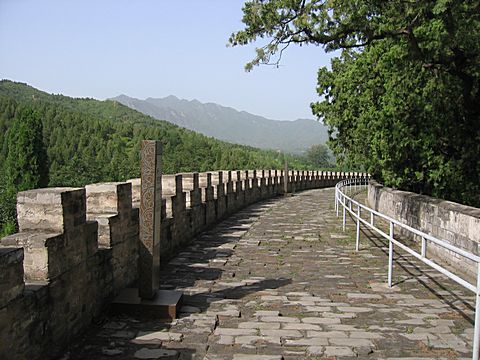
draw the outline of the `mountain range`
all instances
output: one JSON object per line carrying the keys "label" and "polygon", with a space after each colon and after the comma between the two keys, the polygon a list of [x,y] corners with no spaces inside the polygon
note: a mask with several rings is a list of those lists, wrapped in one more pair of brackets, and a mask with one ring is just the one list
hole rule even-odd
{"label": "mountain range", "polygon": [[300,119],[293,121],[282,121],[269,119],[243,111],[240,111],[213,103],[202,103],[197,100],[188,100],[180,99],[172,95],[164,98],[149,98],[142,100],[124,95],[120,95],[111,99],[154,118],[167,121],[177,125],[224,141],[266,149],[280,150],[291,153],[303,153],[312,145],[325,143],[328,138],[327,127],[319,122],[309,119]]}

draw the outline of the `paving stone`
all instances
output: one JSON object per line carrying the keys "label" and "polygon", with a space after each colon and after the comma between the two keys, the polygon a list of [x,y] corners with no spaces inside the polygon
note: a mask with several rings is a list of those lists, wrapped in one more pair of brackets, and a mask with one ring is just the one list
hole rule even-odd
{"label": "paving stone", "polygon": [[353,349],[357,356],[359,357],[363,357],[371,355],[373,352],[374,354],[374,349],[371,348],[373,347],[367,346],[357,346]]}
{"label": "paving stone", "polygon": [[287,323],[298,323],[301,321],[297,318],[293,317],[282,317],[284,316],[272,317],[268,316],[266,317],[261,317],[260,320],[264,322],[268,322]]}
{"label": "paving stone", "polygon": [[311,296],[311,294],[306,292],[290,292],[286,293],[287,298],[288,297],[295,296],[301,297],[306,296]]}
{"label": "paving stone", "polygon": [[285,296],[268,295],[264,296],[261,296],[261,300],[264,301],[286,301],[288,300],[286,296]]}
{"label": "paving stone", "polygon": [[234,336],[224,335],[222,335],[217,342],[217,344],[226,345],[233,345],[234,343]]}
{"label": "paving stone", "polygon": [[307,335],[305,335],[309,338],[313,337],[332,338],[348,338],[348,337],[347,333],[339,331],[307,331]]}
{"label": "paving stone", "polygon": [[312,338],[292,339],[286,339],[285,341],[285,345],[288,346],[317,346],[328,345],[328,342],[326,338],[321,338],[315,337],[317,338]]}
{"label": "paving stone", "polygon": [[321,314],[321,315],[326,318],[351,319],[352,319],[358,316],[357,315],[356,313],[337,313],[329,312],[325,312]]}
{"label": "paving stone", "polygon": [[340,324],[340,319],[336,318],[330,318],[312,317],[307,317],[300,320],[304,323],[315,324]]}
{"label": "paving stone", "polygon": [[350,313],[370,312],[374,310],[372,308],[364,307],[346,306],[340,306],[342,307],[337,307],[338,310],[342,312],[349,313]]}
{"label": "paving stone", "polygon": [[[447,358],[443,357],[389,357],[385,360],[447,360]],[[457,360],[460,360],[460,358],[457,358]]]}
{"label": "paving stone", "polygon": [[320,326],[315,324],[295,323],[285,323],[287,324],[283,324],[282,327],[283,329],[292,330],[321,330],[321,328]]}
{"label": "paving stone", "polygon": [[295,330],[286,330],[284,329],[280,330],[276,330],[260,329],[260,334],[264,336],[278,337],[285,338],[298,338],[302,337],[302,335],[299,331]]}
{"label": "paving stone", "polygon": [[[457,336],[453,334],[438,334],[438,340],[433,340],[429,342],[430,346],[434,346],[450,348],[454,349],[458,352],[464,353],[469,351],[470,350],[466,347],[466,343]],[[440,344],[440,342],[442,342],[445,344]],[[437,346],[437,341],[439,342]]]}
{"label": "paving stone", "polygon": [[275,323],[255,322],[243,322],[238,325],[239,328],[248,329],[262,329],[275,330],[280,329],[280,323]]}
{"label": "paving stone", "polygon": [[240,311],[236,310],[226,310],[222,311],[216,312],[216,315],[219,317],[223,317],[227,318],[230,317],[237,318],[241,316]]}
{"label": "paving stone", "polygon": [[281,341],[280,337],[268,336],[237,336],[234,340],[236,344],[249,344],[264,343],[281,345]]}
{"label": "paving stone", "polygon": [[180,333],[169,332],[163,331],[158,331],[156,332],[139,332],[136,338],[130,341],[137,344],[148,343],[157,343],[160,341],[181,341],[184,335]]}
{"label": "paving stone", "polygon": [[200,313],[201,311],[198,307],[190,306],[182,306],[179,311],[181,313]]}
{"label": "paving stone", "polygon": [[376,292],[387,292],[385,293],[398,292],[402,290],[397,286],[388,287],[388,283],[384,282],[378,283],[374,282],[370,282],[369,284],[372,290]]}
{"label": "paving stone", "polygon": [[327,356],[354,356],[356,355],[351,348],[343,346],[326,346],[325,348],[324,355]]}
{"label": "paving stone", "polygon": [[309,346],[307,349],[307,354],[311,356],[319,356],[323,355],[324,351],[324,347],[322,346]]}
{"label": "paving stone", "polygon": [[361,347],[365,346],[372,347],[374,346],[372,342],[370,340],[366,339],[357,339],[351,338],[333,337],[335,338],[330,338],[328,339],[330,344],[335,345],[340,345],[357,347]]}
{"label": "paving stone", "polygon": [[425,323],[426,322],[421,319],[417,318],[418,319],[399,320],[395,321],[396,324],[411,325],[424,325]]}
{"label": "paving stone", "polygon": [[270,317],[270,316],[274,317],[279,316],[279,311],[276,311],[266,310],[264,311],[256,311],[254,314],[254,316],[259,317]]}
{"label": "paving stone", "polygon": [[143,348],[135,352],[133,356],[138,359],[153,359],[172,360],[176,360],[178,357],[178,352],[174,350],[162,349],[155,349]]}
{"label": "paving stone", "polygon": [[254,355],[238,354],[234,354],[233,356],[233,360],[282,360],[282,356],[280,355]]}
{"label": "paving stone", "polygon": [[426,333],[442,334],[446,334],[451,333],[452,330],[447,326],[438,326],[434,327],[415,327],[413,330],[414,333],[423,333],[428,332]]}
{"label": "paving stone", "polygon": [[214,335],[223,335],[238,336],[257,335],[258,331],[255,329],[245,329],[225,328],[216,328],[214,332]]}
{"label": "paving stone", "polygon": [[437,337],[430,333],[427,332],[423,333],[402,333],[398,334],[410,340],[423,340],[427,341],[437,339]]}
{"label": "paving stone", "polygon": [[326,312],[331,310],[331,307],[319,306],[306,306],[306,311],[309,312]]}
{"label": "paving stone", "polygon": [[356,331],[354,332],[350,332],[349,336],[352,338],[365,339],[382,339],[383,337],[380,333],[361,331]]}
{"label": "paving stone", "polygon": [[375,294],[357,293],[347,293],[347,297],[351,299],[381,299],[382,297],[382,296]]}
{"label": "paving stone", "polygon": [[359,330],[355,325],[339,324],[329,324],[324,326],[327,330],[331,330],[348,331],[354,331]]}
{"label": "paving stone", "polygon": [[103,355],[110,356],[116,356],[122,354],[123,354],[124,351],[120,349],[114,349],[102,348],[101,352],[102,352]]}

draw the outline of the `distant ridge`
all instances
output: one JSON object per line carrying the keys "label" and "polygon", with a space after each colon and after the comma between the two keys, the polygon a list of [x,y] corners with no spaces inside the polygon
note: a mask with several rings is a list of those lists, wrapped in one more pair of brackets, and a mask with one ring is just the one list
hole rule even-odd
{"label": "distant ridge", "polygon": [[300,119],[293,121],[281,121],[273,120],[213,103],[202,103],[197,100],[188,100],[180,99],[172,95],[164,98],[149,98],[142,100],[124,95],[120,95],[111,99],[136,110],[160,120],[164,120],[185,128],[225,141],[267,149],[280,150],[293,153],[303,153],[310,145],[325,143],[328,138],[327,126],[310,119]]}
{"label": "distant ridge", "polygon": [[[62,95],[49,94],[22,83],[6,80],[0,80],[0,179],[4,174],[3,166],[8,152],[9,130],[14,123],[20,120],[24,112],[34,110],[41,119],[43,128],[43,141],[48,153],[49,186],[83,186],[90,183],[100,182],[121,181],[140,176],[139,160],[141,139],[157,139],[163,142],[162,170],[165,173],[200,172],[218,170],[249,169],[276,169],[283,168],[284,157],[275,151],[268,151],[246,146],[232,144],[209,137],[164,121],[158,120],[134,110],[115,101],[101,101],[89,98],[74,98]],[[291,168],[310,170],[313,166],[307,159],[287,154],[286,158]],[[2,214],[2,184],[0,180],[0,218]],[[0,219],[0,232],[2,224]]]}

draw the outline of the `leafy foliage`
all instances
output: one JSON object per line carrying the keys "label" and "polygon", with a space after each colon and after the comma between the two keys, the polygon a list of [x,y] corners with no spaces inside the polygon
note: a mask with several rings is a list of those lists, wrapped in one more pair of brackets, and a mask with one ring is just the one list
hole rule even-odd
{"label": "leafy foliage", "polygon": [[307,154],[307,159],[314,165],[320,168],[329,168],[334,166],[333,163],[334,162],[327,146],[323,144],[316,144],[318,145],[313,145],[308,149]]}
{"label": "leafy foliage", "polygon": [[264,37],[269,39],[266,45],[257,51],[257,56],[247,65],[247,69],[262,63],[278,63],[283,50],[291,44],[311,44],[324,46],[327,51],[340,50],[341,54],[332,60],[331,69],[321,68],[318,73],[318,92],[322,100],[312,105],[312,112],[330,126],[330,144],[339,161],[354,166],[362,165],[379,180],[388,185],[474,205],[480,206],[480,126],[480,5],[478,1],[436,0],[417,2],[396,0],[390,1],[310,0],[254,0],[245,2],[244,13],[245,29],[233,34],[230,38],[231,45],[243,45]]}
{"label": "leafy foliage", "polygon": [[18,112],[18,116],[13,122],[12,126],[8,129],[5,141],[6,158],[2,166],[2,173],[0,187],[0,228],[6,227],[5,232],[15,230],[15,201],[17,192],[33,188],[46,186],[48,182],[48,177],[47,156],[43,142],[42,123],[37,113],[29,109]]}

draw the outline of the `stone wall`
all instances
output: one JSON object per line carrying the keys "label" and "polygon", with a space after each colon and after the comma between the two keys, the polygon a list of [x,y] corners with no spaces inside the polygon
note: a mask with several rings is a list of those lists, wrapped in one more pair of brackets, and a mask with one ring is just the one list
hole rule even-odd
{"label": "stone wall", "polygon": [[[105,183],[88,185],[84,188],[51,188],[26,191],[18,194],[17,206],[19,233],[0,239],[0,359],[17,359],[24,358],[39,359],[50,358],[60,352],[68,342],[101,315],[107,305],[120,290],[128,286],[135,286],[137,277],[140,183],[138,178],[122,183]],[[195,236],[229,215],[257,201],[283,194],[284,184],[283,172],[276,170],[251,170],[247,171],[225,171],[164,175],[162,179],[163,196],[162,209],[161,259],[168,259],[190,242]],[[338,181],[355,175],[348,173],[289,171],[288,191],[319,188],[332,186]]]}
{"label": "stone wall", "polygon": [[[410,226],[472,253],[478,254],[478,246],[480,242],[480,209],[409,192],[396,190],[383,186],[371,180],[368,187],[368,202],[370,207],[395,219]],[[476,279],[477,270],[475,263],[451,251],[432,243],[428,241],[427,256],[437,261],[452,267],[469,278]],[[415,241],[421,241],[417,237]]]}

